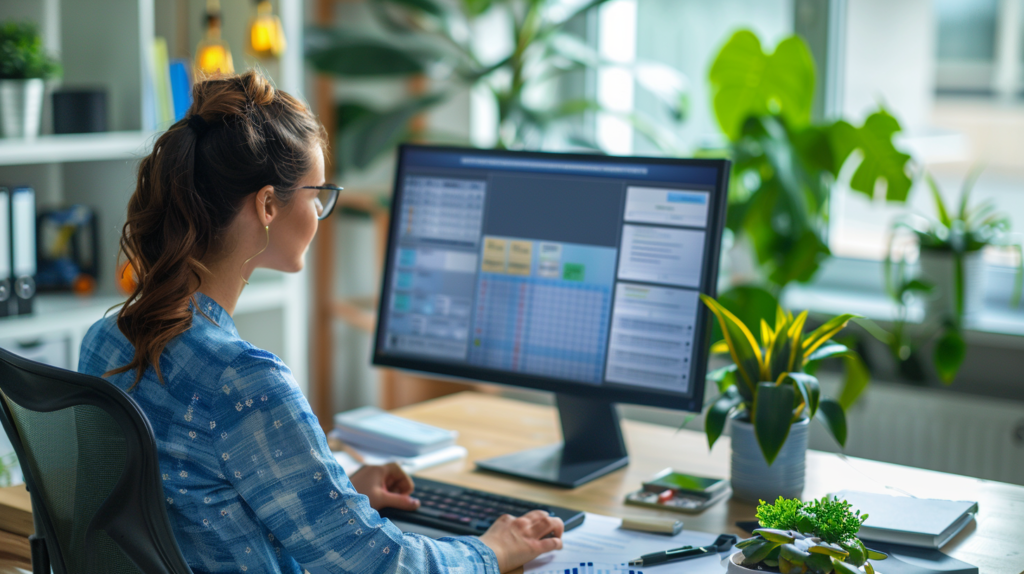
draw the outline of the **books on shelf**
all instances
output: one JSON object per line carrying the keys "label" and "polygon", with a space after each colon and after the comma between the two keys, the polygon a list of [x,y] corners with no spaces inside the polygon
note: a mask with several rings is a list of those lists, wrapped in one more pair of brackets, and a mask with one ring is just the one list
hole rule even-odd
{"label": "books on shelf", "polygon": [[190,61],[183,59],[170,60],[166,39],[157,36],[153,41],[150,57],[145,76],[148,86],[144,93],[144,107],[149,127],[155,129],[165,129],[184,117],[191,103],[191,94],[192,78]]}
{"label": "books on shelf", "polygon": [[171,60],[169,67],[170,88],[173,104],[173,120],[176,122],[184,118],[192,102],[191,87],[190,63],[186,60],[182,59]]}
{"label": "books on shelf", "polygon": [[853,508],[869,515],[858,533],[860,539],[930,548],[940,548],[973,520],[978,510],[978,503],[973,501],[959,501],[918,498],[844,490],[833,495],[849,502]]}

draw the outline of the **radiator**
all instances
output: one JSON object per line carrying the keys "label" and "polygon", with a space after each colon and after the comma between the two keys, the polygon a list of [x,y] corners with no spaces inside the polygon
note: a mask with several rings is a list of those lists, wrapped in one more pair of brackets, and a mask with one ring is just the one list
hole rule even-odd
{"label": "radiator", "polygon": [[[849,433],[844,453],[854,456],[963,475],[1024,485],[1024,402],[974,397],[932,389],[910,388],[875,382],[847,414]],[[817,422],[812,428],[810,448],[839,452],[839,446]]]}

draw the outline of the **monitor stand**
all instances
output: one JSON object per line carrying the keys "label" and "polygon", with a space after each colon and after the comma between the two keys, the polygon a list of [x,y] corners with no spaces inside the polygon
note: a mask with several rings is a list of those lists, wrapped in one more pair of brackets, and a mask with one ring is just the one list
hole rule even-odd
{"label": "monitor stand", "polygon": [[587,398],[575,395],[557,394],[556,400],[565,442],[475,462],[478,468],[485,470],[569,488],[574,488],[627,465],[628,456],[614,404],[604,400]]}

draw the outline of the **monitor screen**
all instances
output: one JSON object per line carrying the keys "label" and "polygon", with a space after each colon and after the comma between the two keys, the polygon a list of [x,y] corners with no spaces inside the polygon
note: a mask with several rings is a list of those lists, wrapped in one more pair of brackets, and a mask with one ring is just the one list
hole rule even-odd
{"label": "monitor screen", "polygon": [[462,149],[406,145],[400,148],[374,352],[373,364],[624,402],[699,411],[703,397],[710,316],[697,297],[700,292],[714,295],[725,210],[728,164],[726,160],[660,159]]}

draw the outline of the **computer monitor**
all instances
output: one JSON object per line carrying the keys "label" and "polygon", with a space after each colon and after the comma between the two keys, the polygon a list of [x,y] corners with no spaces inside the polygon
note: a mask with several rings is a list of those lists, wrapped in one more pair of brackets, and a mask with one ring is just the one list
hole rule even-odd
{"label": "computer monitor", "polygon": [[701,411],[711,316],[697,294],[714,295],[726,205],[729,164],[726,160],[616,157],[403,145],[399,150],[373,358],[373,364],[467,379],[555,392],[565,442],[476,463],[482,469],[573,487],[628,464],[628,457],[613,402]]}

